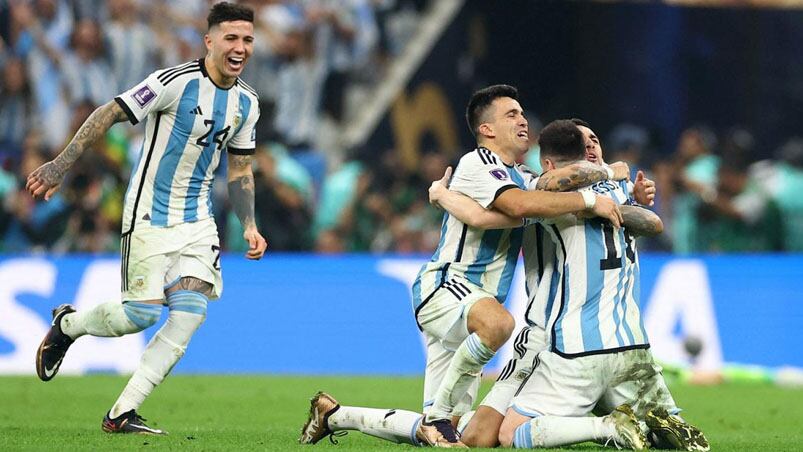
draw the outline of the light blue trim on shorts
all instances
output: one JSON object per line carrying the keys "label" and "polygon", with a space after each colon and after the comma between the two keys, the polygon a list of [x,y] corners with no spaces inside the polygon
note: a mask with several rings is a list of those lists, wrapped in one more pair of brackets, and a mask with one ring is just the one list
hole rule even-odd
{"label": "light blue trim on shorts", "polygon": [[542,416],[542,414],[541,413],[533,412],[529,412],[525,410],[522,409],[514,404],[513,404],[509,406],[512,409],[520,415],[532,418],[536,418]]}

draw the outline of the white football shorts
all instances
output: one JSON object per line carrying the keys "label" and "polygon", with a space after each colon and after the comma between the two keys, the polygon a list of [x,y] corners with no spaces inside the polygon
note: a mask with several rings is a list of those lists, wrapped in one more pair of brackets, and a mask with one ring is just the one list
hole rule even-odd
{"label": "white football shorts", "polygon": [[220,266],[220,249],[217,229],[213,218],[208,218],[200,221],[184,223],[167,227],[154,227],[147,223],[138,223],[131,234],[122,237],[121,244],[122,301],[162,300],[165,290],[175,284],[183,277],[193,277],[213,285],[213,296],[209,299],[216,299],[220,297],[223,287]]}

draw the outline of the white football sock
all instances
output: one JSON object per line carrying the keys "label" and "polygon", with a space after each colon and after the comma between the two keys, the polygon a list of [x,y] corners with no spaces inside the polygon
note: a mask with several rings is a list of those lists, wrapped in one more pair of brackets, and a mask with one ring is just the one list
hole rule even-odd
{"label": "white football sock", "polygon": [[77,338],[86,334],[102,337],[116,337],[141,331],[157,322],[161,313],[161,305],[132,302],[122,303],[118,301],[111,301],[96,306],[91,309],[68,314],[62,317],[60,326],[63,332],[73,339]]}
{"label": "white football sock", "polygon": [[473,382],[480,373],[484,365],[491,360],[495,353],[492,349],[483,344],[476,333],[471,333],[461,344],[457,349],[436,394],[434,403],[425,416],[428,423],[434,420],[445,419],[451,420],[451,416],[455,406],[466,393]]}
{"label": "white football sock", "polygon": [[176,303],[172,294],[168,298],[170,310],[167,321],[148,344],[142,356],[139,366],[114,405],[110,411],[110,417],[114,418],[132,409],[137,409],[156,386],[162,382],[185,352],[188,344],[193,334],[203,322],[206,316],[206,297],[198,293],[188,295],[185,293],[181,295],[181,303]]}
{"label": "white football sock", "polygon": [[601,417],[576,417],[540,416],[523,424],[516,429],[514,436],[513,446],[517,448],[549,448],[575,444],[587,441],[604,441],[615,434],[615,428],[612,423],[605,423]]}
{"label": "white football sock", "polygon": [[415,445],[419,445],[415,437],[416,428],[423,416],[422,414],[404,410],[391,410],[344,406],[342,406],[328,418],[328,424],[331,431],[350,430],[356,430],[368,435],[391,441],[395,443],[403,443]]}

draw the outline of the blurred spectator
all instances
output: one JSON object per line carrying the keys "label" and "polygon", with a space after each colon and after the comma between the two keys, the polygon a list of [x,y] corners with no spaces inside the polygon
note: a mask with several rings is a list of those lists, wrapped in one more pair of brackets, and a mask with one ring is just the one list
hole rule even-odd
{"label": "blurred spectator", "polygon": [[312,212],[311,202],[312,190],[310,177],[301,166],[296,163],[281,149],[263,147],[256,155],[255,185],[257,222],[260,228],[270,232],[270,248],[279,251],[299,251],[311,249],[312,240],[311,234]]}
{"label": "blurred spectator", "polygon": [[14,52],[26,59],[40,118],[49,127],[43,128],[45,141],[48,146],[59,146],[66,135],[69,114],[62,90],[62,77],[59,66],[62,55],[66,53],[73,27],[73,19],[67,2],[63,0],[34,0],[31,4],[24,2],[12,3],[12,13],[14,33],[16,37]]}
{"label": "blurred spectator", "polygon": [[16,58],[8,58],[3,61],[2,82],[0,89],[0,164],[15,170],[21,159],[22,147],[25,137],[37,122],[35,115],[35,104],[23,62]]}
{"label": "blurred spectator", "polygon": [[[51,247],[63,234],[66,228],[66,222],[69,215],[69,206],[63,196],[59,193],[55,194],[48,202],[34,200],[24,189],[20,189],[9,194],[4,201],[4,208],[10,217],[4,233],[3,242],[3,251],[19,252],[35,250],[43,250]],[[23,155],[16,186],[23,188],[28,174],[47,161],[43,152],[27,148]]]}
{"label": "blurred spectator", "polygon": [[704,195],[700,206],[698,231],[700,247],[697,251],[710,252],[744,252],[779,251],[783,249],[783,234],[780,209],[767,190],[759,183],[749,177],[747,160],[738,154],[723,159],[719,166],[717,192],[712,196]]}
{"label": "blurred spectator", "polygon": [[672,163],[667,166],[658,165],[655,173],[658,192],[663,194],[664,209],[660,214],[666,224],[671,226],[668,231],[671,235],[674,253],[687,254],[699,250],[697,213],[701,197],[713,198],[716,193],[717,174],[720,158],[713,153],[716,146],[716,137],[710,129],[704,126],[696,126],[685,130],[681,136]]}
{"label": "blurred spectator", "polygon": [[609,162],[623,161],[627,162],[631,170],[631,180],[635,180],[637,172],[644,169],[643,160],[649,149],[650,143],[649,133],[642,127],[628,123],[623,123],[615,127],[609,134],[606,144],[606,150]]}
{"label": "blurred spectator", "polygon": [[784,248],[787,251],[799,252],[803,251],[803,199],[800,195],[803,191],[803,139],[796,137],[787,142],[776,152],[777,160],[766,160],[758,162],[751,167],[751,177],[770,193],[775,201],[781,209],[783,226]]}
{"label": "blurred spectator", "polygon": [[152,69],[158,66],[156,59],[158,48],[154,33],[141,19],[141,15],[134,0],[108,0],[107,4],[110,20],[104,27],[104,35],[109,48],[111,66],[119,91],[128,89],[145,79]]}
{"label": "blurred spectator", "polygon": [[69,50],[60,61],[61,70],[64,76],[64,84],[68,101],[73,108],[78,102],[87,100],[97,105],[102,105],[118,94],[118,88],[114,78],[109,76],[112,72],[110,66],[107,61],[100,28],[97,23],[89,19],[83,19],[77,24],[72,36]]}

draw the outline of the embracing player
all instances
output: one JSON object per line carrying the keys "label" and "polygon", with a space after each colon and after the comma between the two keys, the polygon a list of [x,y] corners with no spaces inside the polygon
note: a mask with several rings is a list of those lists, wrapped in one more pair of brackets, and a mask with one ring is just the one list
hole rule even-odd
{"label": "embracing player", "polygon": [[[447,214],[444,218],[440,243],[430,262],[423,266],[413,287],[413,306],[417,323],[427,339],[427,365],[425,375],[424,402],[425,420],[414,413],[382,410],[341,407],[328,395],[320,394],[313,399],[309,419],[302,431],[301,443],[315,443],[336,429],[357,429],[394,440],[415,443],[422,440],[430,444],[464,446],[457,437],[453,421],[471,408],[482,368],[509,337],[514,327],[514,320],[501,304],[506,298],[518,258],[522,236],[518,227],[487,231],[472,227]],[[476,92],[468,103],[467,118],[470,129],[477,139],[478,148],[462,157],[455,173],[452,187],[476,201],[485,208],[494,208],[514,218],[535,217],[549,218],[564,214],[584,212],[606,218],[618,226],[622,220],[618,208],[612,200],[589,193],[557,193],[527,190],[534,175],[516,162],[528,149],[527,123],[517,99],[517,89],[506,85],[495,85]],[[594,175],[592,182],[609,179],[614,171],[593,165],[579,165],[585,178]]]}
{"label": "embracing player", "polygon": [[250,246],[246,258],[261,259],[267,245],[254,222],[254,183],[250,159],[255,150],[255,127],[259,113],[256,93],[238,78],[253,50],[253,10],[225,2],[214,5],[207,16],[208,31],[204,38],[208,53],[205,58],[152,73],[146,80],[97,109],[80,128],[74,138],[56,158],[32,172],[26,185],[32,196],[48,198],[58,189],[69,167],[114,124],[128,119],[133,125],[146,119],[144,146],[139,161],[133,170],[125,200],[121,246],[122,291],[120,300],[109,301],[84,312],[77,312],[70,304],[54,308],[52,327],[42,342],[36,355],[36,370],[42,381],[53,379],[71,343],[83,335],[114,337],[140,332],[158,322],[164,304],[169,308],[168,320],[147,345],[139,365],[116,402],[101,422],[105,432],[159,434],[164,431],[147,426],[136,410],[184,354],[190,339],[206,318],[208,300],[218,299],[222,291],[219,238],[211,210],[211,191],[215,170],[224,153],[228,160],[229,199],[244,228],[244,237]]}
{"label": "embracing player", "polygon": [[[543,240],[555,248],[554,266],[545,272],[527,312],[528,322],[545,326],[548,348],[536,354],[531,371],[512,400],[499,432],[499,440],[502,445],[522,448],[555,447],[591,440],[634,449],[645,449],[648,444],[638,420],[645,420],[654,443],[660,446],[688,450],[708,450],[708,443],[700,431],[677,416],[679,412],[649,351],[649,343],[639,311],[639,262],[634,240],[627,229],[618,228],[597,219],[580,216],[565,216],[539,220],[544,230]],[[541,158],[545,169],[559,168],[584,157],[583,134],[572,121],[555,121],[541,133],[561,145],[543,146]],[[582,189],[607,196],[622,204],[631,204],[627,185],[601,182]],[[602,417],[587,417],[592,410],[606,415]],[[657,228],[661,221],[642,217]]]}

